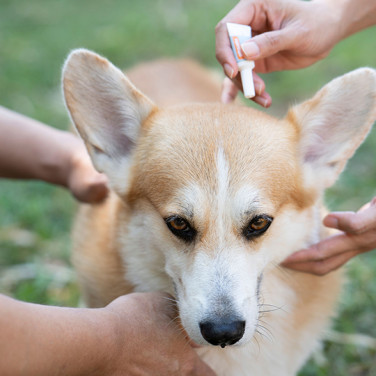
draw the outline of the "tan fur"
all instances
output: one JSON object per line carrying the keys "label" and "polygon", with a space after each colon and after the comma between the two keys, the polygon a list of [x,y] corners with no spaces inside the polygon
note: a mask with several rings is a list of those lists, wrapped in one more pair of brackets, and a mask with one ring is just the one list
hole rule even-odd
{"label": "tan fur", "polygon": [[[118,212],[123,210],[123,204],[118,200],[109,197],[105,203],[93,206],[82,205],[76,220],[73,241],[77,251],[73,255],[73,261],[76,267],[80,272],[78,275],[82,289],[84,300],[90,307],[103,307],[119,296],[133,291],[133,287],[124,280],[125,270],[121,258],[116,248],[116,244],[117,234],[115,233],[116,227],[114,222]],[[93,228],[95,228],[95,235],[93,236]]]}
{"label": "tan fur", "polygon": [[210,73],[196,62],[191,60],[180,60],[177,64],[176,60],[169,60],[165,59],[156,61],[149,63],[140,64],[127,71],[127,75],[132,82],[144,93],[156,102],[157,104],[162,106],[193,102],[218,102],[220,99],[220,83],[212,77],[213,73]]}
{"label": "tan fur", "polygon": [[[260,349],[255,346],[248,349],[251,364],[241,360],[241,351],[232,348],[204,347],[198,351],[208,363],[221,375],[294,375],[307,358],[334,314],[342,280],[340,271],[321,277],[294,272],[277,266],[278,262],[297,249],[285,249],[277,242],[286,233],[299,231],[297,226],[314,226],[320,229],[317,234],[290,234],[298,239],[296,247],[301,247],[328,235],[320,225],[320,213],[313,207],[320,204],[322,189],[308,184],[299,156],[301,133],[299,118],[302,112],[293,111],[282,121],[250,108],[212,103],[220,98],[220,86],[205,69],[190,61],[160,61],[139,66],[129,72],[132,83],[163,108],[149,105],[148,115],[143,118],[140,133],[127,169],[115,171],[118,176],[126,175],[126,188],[118,189],[101,205],[81,206],[74,228],[74,250],[73,259],[87,305],[95,307],[103,306],[118,296],[132,291],[163,290],[175,294],[170,280],[165,274],[163,247],[169,248],[180,247],[179,252],[191,254],[186,269],[193,265],[195,255],[202,253],[215,260],[218,248],[244,247],[255,260],[269,243],[271,263],[265,267],[261,291],[264,302],[281,308],[275,312],[265,312],[262,316],[273,338],[257,337]],[[219,217],[231,210],[219,198],[222,191],[231,198],[248,183],[261,194],[262,210],[275,217],[272,226],[263,236],[248,243],[241,239],[240,229],[244,224],[231,221],[230,215]],[[161,218],[181,212],[191,215],[200,234],[197,246],[181,244],[167,229]],[[81,134],[78,110],[69,88],[72,68],[68,65],[66,77],[68,84],[65,88],[67,104]],[[184,191],[188,189],[191,196],[197,182],[201,188],[196,207],[186,207]],[[226,157],[222,181],[217,169],[219,154]],[[132,267],[135,262],[150,269],[146,277]],[[137,102],[144,102],[143,95],[137,91]],[[157,244],[151,237],[156,232],[159,238]],[[178,104],[193,101],[202,103],[190,104]],[[148,253],[148,247],[154,247],[155,251]]]}

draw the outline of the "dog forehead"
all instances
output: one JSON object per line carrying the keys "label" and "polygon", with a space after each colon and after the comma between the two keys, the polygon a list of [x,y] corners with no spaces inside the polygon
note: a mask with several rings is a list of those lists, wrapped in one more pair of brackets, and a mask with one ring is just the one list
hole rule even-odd
{"label": "dog forehead", "polygon": [[138,192],[158,195],[157,202],[167,202],[177,191],[182,191],[184,187],[198,184],[210,193],[219,190],[218,179],[223,179],[224,169],[229,183],[228,188],[234,192],[247,185],[262,191],[267,196],[268,192],[273,196],[273,190],[282,193],[286,185],[292,185],[296,171],[296,131],[289,125],[263,113],[245,107],[214,105],[193,105],[157,111],[145,126],[144,133],[137,150],[134,174]]}
{"label": "dog forehead", "polygon": [[[156,111],[149,123],[148,130],[144,139],[143,157],[152,163],[162,159],[167,164],[177,164],[186,162],[191,170],[195,165],[199,168],[208,163],[217,164],[218,149],[221,148],[230,165],[232,173],[246,164],[250,167],[269,161],[273,161],[274,166],[281,164],[285,161],[291,160],[297,137],[296,129],[287,122],[283,122],[254,109],[239,106],[211,105],[196,104],[170,108],[165,110]],[[263,167],[267,168],[268,164],[266,162]]]}
{"label": "dog forehead", "polygon": [[264,202],[264,207],[266,206],[262,193],[257,187],[249,183],[238,186],[231,186],[229,166],[221,148],[219,148],[217,155],[216,165],[212,171],[213,186],[197,181],[186,184],[172,192],[168,205],[165,209],[166,213],[180,213],[189,218],[201,213],[201,217],[211,212],[218,212],[230,214],[234,217],[256,211],[260,208],[260,202]]}

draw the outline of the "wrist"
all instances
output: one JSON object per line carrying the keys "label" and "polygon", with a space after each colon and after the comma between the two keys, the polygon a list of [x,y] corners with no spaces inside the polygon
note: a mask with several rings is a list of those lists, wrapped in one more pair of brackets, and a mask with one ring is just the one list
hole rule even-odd
{"label": "wrist", "polygon": [[101,317],[100,321],[107,343],[107,356],[104,358],[101,376],[116,374],[120,369],[126,369],[131,375],[134,372],[135,360],[140,354],[139,352],[143,350],[140,345],[140,337],[142,343],[146,339],[148,335],[153,336],[153,334],[144,329],[151,324],[143,319],[151,317],[153,321],[155,313],[154,308],[150,312],[150,306],[155,299],[154,295],[145,296],[145,293],[139,294],[136,293],[123,296],[113,301],[105,307],[100,309],[100,313]]}
{"label": "wrist", "polygon": [[[326,36],[325,39],[329,41],[330,49],[334,47],[338,43],[347,36],[349,25],[349,21],[347,18],[347,13],[346,9],[348,0],[313,0],[311,3],[320,9],[319,11],[321,16],[320,17],[321,19],[325,18],[324,25],[321,25],[321,28],[324,27]],[[330,33],[329,37],[327,33]]]}
{"label": "wrist", "polygon": [[94,360],[92,366],[87,369],[92,371],[84,374],[103,376],[115,374],[116,364],[116,360],[119,356],[123,356],[122,351],[124,343],[123,338],[120,334],[120,330],[118,330],[118,325],[119,317],[114,313],[109,311],[105,308],[100,308],[96,309],[87,309],[88,313],[87,320],[94,327],[90,329],[89,335],[96,333],[96,337],[94,340],[94,349],[90,357]]}
{"label": "wrist", "polygon": [[49,153],[46,157],[45,162],[43,167],[46,178],[45,180],[51,183],[69,188],[71,175],[74,168],[74,159],[75,151],[81,147],[79,139],[75,135],[68,132],[58,131],[60,133],[56,135],[56,145],[59,145],[59,150],[55,153]]}
{"label": "wrist", "polygon": [[35,169],[30,174],[31,178],[45,181],[57,185],[68,187],[69,183],[69,178],[72,168],[72,156],[74,152],[79,146],[79,139],[74,135],[68,132],[48,127],[39,128],[40,133],[39,138],[35,144],[35,152],[34,157],[35,163],[31,166]]}
{"label": "wrist", "polygon": [[343,39],[361,30],[376,24],[376,2],[367,0],[313,0],[317,3],[325,4],[329,8],[328,10],[330,15],[334,16],[335,24],[338,34],[338,42]]}

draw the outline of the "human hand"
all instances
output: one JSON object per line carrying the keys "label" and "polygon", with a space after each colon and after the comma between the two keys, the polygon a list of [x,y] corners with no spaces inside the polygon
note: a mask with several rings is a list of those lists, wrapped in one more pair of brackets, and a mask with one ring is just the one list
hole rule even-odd
{"label": "human hand", "polygon": [[[253,38],[248,42],[243,43],[242,47],[247,59],[255,61],[255,73],[266,73],[279,70],[296,69],[306,67],[323,58],[329,53],[332,48],[342,37],[337,27],[330,26],[339,22],[339,11],[329,2],[316,1],[306,2],[294,0],[241,0],[218,24],[216,28],[216,58],[222,66],[226,75],[234,81],[237,87],[241,88],[236,61],[233,55],[227,31],[226,23],[230,22],[251,25]],[[256,94],[255,101],[267,108],[271,103],[271,98],[265,91],[265,86],[261,78],[255,74],[254,77]],[[222,97],[230,100],[233,96],[235,89],[227,85]]]}
{"label": "human hand", "polygon": [[82,202],[91,203],[96,203],[101,201],[108,195],[107,178],[104,174],[97,172],[94,168],[87,152],[82,142],[78,140],[77,141],[71,153],[68,165],[67,182],[67,187],[71,192],[75,198]]}
{"label": "human hand", "polygon": [[357,212],[335,212],[331,213],[325,217],[323,222],[325,226],[337,229],[343,231],[342,233],[329,237],[318,243],[313,245],[307,249],[296,252],[287,258],[282,265],[291,269],[318,275],[324,275],[340,267],[356,255],[372,250],[376,248],[376,196],[371,202],[365,205]]}
{"label": "human hand", "polygon": [[0,369],[2,375],[62,375],[66,376],[87,375],[116,376],[120,375],[135,376],[159,375],[170,376],[215,376],[214,372],[197,356],[176,319],[177,314],[172,300],[167,294],[157,293],[136,293],[120,297],[104,308],[71,308],[46,306],[18,301],[0,294],[0,331],[7,340],[0,342]]}
{"label": "human hand", "polygon": [[[221,99],[221,103],[228,104],[234,102],[237,96],[239,90],[242,90],[242,84],[238,75],[237,77],[232,80],[227,77],[224,78],[222,86]],[[255,89],[256,96],[250,99],[257,103],[266,108],[270,106],[272,102],[271,98],[269,94],[265,92],[265,83],[257,74],[253,73],[253,78]]]}
{"label": "human hand", "polygon": [[173,300],[167,294],[157,293],[137,293],[120,297],[103,309],[111,316],[107,322],[112,322],[115,337],[113,353],[109,361],[109,371],[105,375],[116,375],[125,374],[130,376],[134,375],[199,376],[215,376],[214,372],[198,357],[188,339],[185,332],[176,320],[177,312]]}
{"label": "human hand", "polygon": [[0,131],[3,141],[0,148],[0,177],[22,179],[36,179],[66,187],[79,201],[94,203],[103,200],[108,192],[106,176],[99,173],[94,169],[83,143],[78,137],[71,133],[53,128],[33,119],[0,106]]}

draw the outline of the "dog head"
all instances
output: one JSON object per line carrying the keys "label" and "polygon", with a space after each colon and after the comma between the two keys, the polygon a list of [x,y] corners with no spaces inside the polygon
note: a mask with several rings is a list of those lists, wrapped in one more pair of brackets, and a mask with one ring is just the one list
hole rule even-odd
{"label": "dog head", "polygon": [[[64,68],[63,83],[66,103],[73,121],[86,145],[95,167],[106,174],[114,191],[125,201],[131,214],[128,225],[129,238],[148,248],[143,254],[158,252],[163,262],[163,267],[173,283],[183,327],[197,344],[227,345],[246,343],[253,337],[259,314],[259,290],[264,270],[275,266],[291,252],[319,239],[320,227],[320,200],[325,189],[333,184],[349,159],[368,133],[376,117],[376,73],[370,69],[360,69],[334,80],[322,89],[310,100],[291,109],[285,119],[279,120],[249,108],[216,104],[191,104],[161,109],[135,88],[122,72],[100,56],[85,50],[77,50],[70,55]],[[149,263],[143,256],[137,274]]]}

